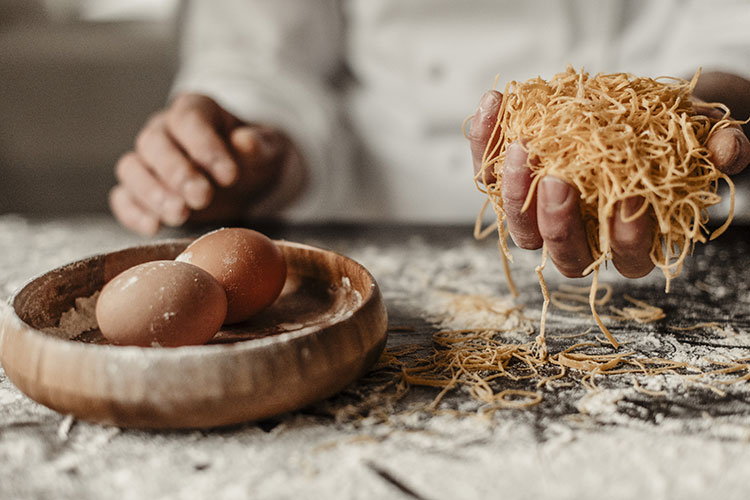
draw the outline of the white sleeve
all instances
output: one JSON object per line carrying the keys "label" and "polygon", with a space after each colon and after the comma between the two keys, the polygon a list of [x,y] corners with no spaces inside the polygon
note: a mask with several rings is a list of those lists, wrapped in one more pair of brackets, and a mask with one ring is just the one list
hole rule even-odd
{"label": "white sleeve", "polygon": [[343,28],[338,3],[333,0],[224,0],[217,2],[206,0],[189,1],[184,14],[182,41],[181,65],[172,93],[187,91],[208,95],[230,112],[246,121],[277,126],[289,135],[301,151],[309,172],[308,186],[302,198],[280,215],[297,220],[318,220],[332,216],[349,190],[348,146],[342,135],[336,90],[331,78],[339,67],[343,50]]}
{"label": "white sleeve", "polygon": [[721,1],[689,0],[678,4],[674,12],[676,20],[673,26],[673,33],[667,35],[668,44],[664,59],[667,65],[674,66],[667,69],[678,75],[691,76],[700,66],[704,71],[724,71],[750,80],[750,3],[746,0],[729,0]]}

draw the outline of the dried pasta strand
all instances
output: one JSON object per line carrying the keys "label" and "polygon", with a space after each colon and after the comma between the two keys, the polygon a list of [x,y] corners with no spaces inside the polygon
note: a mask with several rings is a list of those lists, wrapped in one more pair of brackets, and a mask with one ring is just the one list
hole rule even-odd
{"label": "dried pasta strand", "polygon": [[620,309],[610,305],[610,309],[614,312],[619,319],[633,320],[639,323],[647,323],[657,321],[666,317],[663,309],[627,295],[623,297],[637,307],[627,307]]}
{"label": "dried pasta strand", "polygon": [[[586,310],[589,303],[589,294],[592,287],[580,287],[566,284],[562,284],[554,291],[550,293],[551,303],[560,309],[571,312],[577,312]],[[605,283],[600,283],[596,292],[598,294],[600,290],[604,290],[604,294],[600,297],[595,299],[595,303],[600,306],[608,303],[612,296],[613,292],[613,287]],[[571,304],[568,302],[579,302],[580,305]]]}
{"label": "dried pasta strand", "polygon": [[605,335],[614,348],[619,348],[619,343],[613,336],[607,327],[605,326],[596,310],[596,293],[598,282],[599,267],[596,267],[594,271],[591,287],[591,291],[589,295],[589,303],[593,317],[600,329]]}
{"label": "dried pasta strand", "polygon": [[[685,260],[698,242],[703,243],[720,235],[730,224],[734,207],[734,187],[731,180],[716,168],[705,145],[717,130],[743,122],[730,119],[726,106],[716,105],[724,110],[724,116],[717,121],[704,116],[690,98],[701,70],[690,81],[669,77],[645,78],[623,73],[589,75],[570,67],[547,81],[539,77],[520,83],[513,80],[506,85],[495,125],[483,156],[482,167],[475,177],[475,183],[486,196],[496,213],[502,252],[510,260],[501,189],[505,157],[510,144],[519,140],[529,155],[528,167],[532,170],[532,181],[524,207],[529,205],[542,176],[552,175],[574,186],[580,194],[580,207],[594,261],[585,272],[594,272],[588,305],[595,321],[614,347],[619,345],[602,321],[596,309],[596,285],[599,267],[612,258],[610,220],[618,203],[633,197],[644,199],[639,209],[623,218],[630,221],[646,213],[654,220],[656,229],[650,253],[653,263],[665,275],[665,292],[669,291],[671,279],[679,275]],[[720,181],[728,183],[730,194],[730,214],[726,221],[711,234],[707,234],[707,208],[719,202],[718,185]],[[659,314],[652,306],[639,305],[641,310],[620,310],[615,313],[650,320]],[[495,182],[484,186],[485,173],[494,174]],[[540,326],[540,343],[543,339],[543,322]],[[619,216],[626,215],[622,203]],[[545,310],[550,299],[545,295]]]}
{"label": "dried pasta strand", "polygon": [[[556,387],[581,385],[591,391],[598,390],[597,379],[603,377],[629,376],[635,391],[654,397],[663,397],[665,392],[643,388],[639,381],[646,377],[675,377],[687,384],[697,385],[720,395],[727,393],[721,387],[750,381],[750,357],[724,360],[703,359],[702,368],[692,363],[657,357],[643,357],[634,351],[614,351],[607,340],[600,339],[577,342],[556,352],[549,352],[544,360],[539,358],[539,347],[535,340],[515,344],[503,336],[511,332],[527,332],[531,321],[523,315],[519,308],[490,296],[450,294],[455,304],[446,308],[459,316],[464,310],[485,318],[489,313],[518,320],[512,327],[491,329],[469,328],[436,331],[432,336],[432,354],[425,355],[423,346],[408,344],[386,348],[373,372],[365,376],[372,389],[363,403],[385,419],[393,402],[401,399],[413,385],[438,388],[436,397],[423,408],[433,413],[455,412],[438,407],[450,392],[462,388],[481,405],[477,411],[480,415],[489,416],[496,410],[526,408],[543,402],[545,388],[552,391]],[[356,418],[362,412],[349,405],[341,409],[337,418]],[[586,288],[566,286],[560,288],[570,293],[584,293]],[[580,334],[555,336],[561,338],[592,334],[590,329]],[[609,293],[600,298],[609,300]]]}
{"label": "dried pasta strand", "polygon": [[721,324],[717,322],[702,322],[686,327],[669,326],[669,328],[678,331],[691,331],[699,329],[712,328],[721,328]]}
{"label": "dried pasta strand", "polygon": [[536,345],[538,349],[538,353],[539,359],[544,360],[547,358],[547,350],[545,332],[546,315],[550,301],[549,293],[542,272],[546,264],[547,258],[547,248],[545,244],[542,251],[542,259],[540,265],[536,267],[536,272],[538,277],[544,300],[542,308],[539,331],[536,341]]}

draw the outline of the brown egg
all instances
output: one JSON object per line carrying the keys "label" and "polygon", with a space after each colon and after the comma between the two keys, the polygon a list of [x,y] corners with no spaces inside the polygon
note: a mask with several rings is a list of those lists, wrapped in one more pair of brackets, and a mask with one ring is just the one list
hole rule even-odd
{"label": "brown egg", "polygon": [[275,301],[283,288],[286,278],[286,264],[282,252],[272,240],[259,232],[243,228],[224,228],[206,234],[191,243],[175,260],[196,265],[206,270],[220,282],[226,291],[228,308],[225,324],[236,323],[246,320]]}
{"label": "brown egg", "polygon": [[171,347],[203,344],[210,340],[223,324],[227,309],[226,295],[222,287],[208,272],[185,262],[165,261],[153,261],[135,266],[119,274],[103,287],[96,305],[96,316],[99,327],[104,337],[114,344],[126,345]]}

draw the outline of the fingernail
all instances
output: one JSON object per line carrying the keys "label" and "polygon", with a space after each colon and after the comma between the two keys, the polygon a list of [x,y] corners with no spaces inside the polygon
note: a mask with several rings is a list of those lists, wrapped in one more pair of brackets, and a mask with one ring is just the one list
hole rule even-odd
{"label": "fingernail", "polygon": [[742,142],[741,137],[744,138],[744,133],[737,131],[734,136],[734,146],[732,158],[731,163],[734,163],[738,161],[741,153],[742,147]]}
{"label": "fingernail", "polygon": [[571,188],[568,184],[561,180],[551,176],[547,176],[540,181],[539,188],[539,202],[544,206],[546,211],[555,211],[560,209],[567,203],[572,192]]}
{"label": "fingernail", "polygon": [[242,155],[251,154],[255,152],[257,145],[257,134],[254,129],[246,126],[240,126],[231,131],[230,137],[231,145],[237,153]]}
{"label": "fingernail", "polygon": [[528,157],[528,153],[524,149],[518,142],[514,142],[509,145],[506,154],[504,168],[507,168],[519,170],[526,167]]}
{"label": "fingernail", "polygon": [[629,218],[639,210],[644,202],[643,198],[637,197],[629,197],[623,201],[624,207],[623,213],[621,212],[624,216],[624,218]]}
{"label": "fingernail", "polygon": [[186,181],[183,186],[183,192],[187,203],[189,207],[196,210],[200,210],[208,206],[210,201],[211,187],[208,181],[202,177],[196,177]]}
{"label": "fingernail", "polygon": [[741,150],[741,144],[739,135],[735,132],[733,135],[732,140],[728,141],[725,149],[719,152],[720,164],[721,167],[732,165],[737,161]]}
{"label": "fingernail", "polygon": [[498,103],[498,97],[496,93],[492,91],[487,91],[482,97],[479,104],[479,110],[480,114],[485,115],[489,114],[496,111],[495,109]]}
{"label": "fingernail", "polygon": [[741,150],[741,144],[739,134],[732,130],[726,129],[727,131],[722,130],[718,133],[712,136],[708,143],[709,150],[711,151],[712,159],[717,167],[721,169],[731,165],[737,160]]}

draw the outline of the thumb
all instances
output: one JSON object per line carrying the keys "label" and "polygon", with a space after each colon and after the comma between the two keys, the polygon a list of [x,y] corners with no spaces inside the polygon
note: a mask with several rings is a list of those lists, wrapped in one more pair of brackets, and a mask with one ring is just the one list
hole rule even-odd
{"label": "thumb", "polygon": [[266,185],[277,175],[279,167],[278,161],[281,157],[284,150],[285,141],[281,133],[268,127],[245,125],[241,125],[231,130],[229,136],[229,143],[240,169],[240,183],[247,189],[254,190]]}
{"label": "thumb", "polygon": [[237,156],[238,161],[249,165],[266,163],[276,158],[281,153],[283,140],[280,134],[271,128],[246,125],[242,125],[235,128],[230,132],[229,139],[230,144]]}
{"label": "thumb", "polygon": [[740,128],[736,127],[728,127],[717,131],[708,139],[707,147],[717,168],[728,175],[734,175],[740,172],[746,168],[750,162],[750,142]]}
{"label": "thumb", "polygon": [[229,139],[230,144],[236,154],[242,157],[254,155],[257,149],[257,138],[252,126],[240,126],[235,128],[230,132]]}

